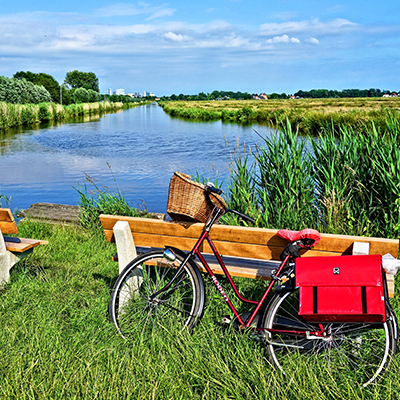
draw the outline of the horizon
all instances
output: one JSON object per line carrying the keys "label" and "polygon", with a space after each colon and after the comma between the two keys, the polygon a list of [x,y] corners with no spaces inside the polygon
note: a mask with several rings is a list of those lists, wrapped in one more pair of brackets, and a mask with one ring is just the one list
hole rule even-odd
{"label": "horizon", "polygon": [[384,4],[371,1],[350,0],[346,2],[280,0],[268,5],[260,0],[230,0],[216,1],[205,0],[199,4],[173,0],[167,3],[153,1],[145,2],[120,2],[110,3],[103,0],[79,3],[75,0],[65,3],[46,3],[42,0],[33,3],[25,0],[11,3],[1,0],[0,23],[0,75],[11,77],[18,71],[44,72],[52,76],[61,84],[67,72],[75,70],[95,73],[100,83],[100,93],[121,88],[127,93],[150,91],[159,97],[182,93],[187,94],[210,93],[214,90],[255,93],[295,93],[300,90],[324,89],[341,91],[349,88],[362,90],[374,88],[399,92],[400,87],[399,65],[400,24],[398,20],[400,5],[397,0],[387,0]]}

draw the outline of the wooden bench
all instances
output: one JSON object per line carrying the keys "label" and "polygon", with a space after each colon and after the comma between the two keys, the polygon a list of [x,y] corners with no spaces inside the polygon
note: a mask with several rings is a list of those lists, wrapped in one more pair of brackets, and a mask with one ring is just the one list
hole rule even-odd
{"label": "wooden bench", "polygon": [[9,272],[13,265],[15,265],[19,260],[33,252],[34,247],[47,244],[47,241],[5,236],[3,234],[18,234],[18,228],[16,223],[10,210],[5,208],[0,208],[0,285],[9,281],[10,276]]}
{"label": "wooden bench", "polygon": [[[270,279],[271,271],[279,265],[280,254],[288,242],[276,236],[277,230],[269,229],[218,225],[214,225],[211,230],[210,235],[219,252],[223,255],[223,259],[231,275],[256,279]],[[152,219],[104,215],[99,216],[107,241],[116,242],[120,272],[138,253],[150,248],[162,248],[166,246],[172,246],[185,250],[191,250],[202,232],[203,224],[180,224]],[[357,254],[384,254],[389,253],[397,259],[400,240],[327,234],[321,234],[321,241],[311,250],[303,250],[301,254],[305,257],[326,256],[335,256]],[[212,255],[207,242],[201,251],[207,254],[206,259],[215,274],[222,274],[222,270]],[[394,277],[387,274],[390,297],[394,297]]]}

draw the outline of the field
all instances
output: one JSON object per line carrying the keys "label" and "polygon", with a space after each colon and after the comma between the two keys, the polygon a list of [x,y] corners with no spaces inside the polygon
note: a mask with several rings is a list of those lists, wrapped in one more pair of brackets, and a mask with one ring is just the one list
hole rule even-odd
{"label": "field", "polygon": [[224,121],[248,123],[263,123],[273,125],[279,125],[288,118],[294,128],[298,128],[300,132],[315,135],[322,129],[326,129],[333,124],[337,127],[343,124],[359,129],[363,129],[365,124],[369,124],[373,121],[378,126],[383,126],[388,115],[393,115],[398,120],[399,116],[400,98],[359,98],[333,99],[299,99],[277,100],[254,100],[204,101],[173,101],[159,103],[169,115],[185,118],[204,120],[220,119]]}
{"label": "field", "polygon": [[[107,318],[107,306],[112,286],[117,277],[118,266],[110,258],[115,252],[115,245],[107,243],[101,231],[29,222],[20,223],[20,236],[50,240],[48,246],[42,246],[12,269],[11,283],[1,290],[0,316],[0,399],[189,399],[341,399],[397,399],[400,384],[399,357],[395,359],[390,369],[379,383],[361,391],[352,381],[332,382],[328,376],[322,377],[306,365],[295,364],[287,376],[283,376],[268,363],[260,343],[230,329],[221,328],[220,319],[228,310],[223,302],[216,301],[217,293],[212,286],[208,292],[205,315],[201,323],[192,334],[168,331],[161,327],[147,341],[140,337],[126,341],[119,337]],[[244,290],[258,290],[260,282],[242,280]],[[400,312],[397,297],[393,303],[396,312]]]}

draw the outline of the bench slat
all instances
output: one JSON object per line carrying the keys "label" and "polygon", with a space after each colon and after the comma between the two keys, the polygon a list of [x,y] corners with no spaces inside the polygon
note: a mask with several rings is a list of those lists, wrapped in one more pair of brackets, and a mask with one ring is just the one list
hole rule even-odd
{"label": "bench slat", "polygon": [[[199,223],[193,224],[181,224],[157,220],[133,217],[128,217],[108,215],[103,215],[100,215],[101,223],[109,241],[113,241],[113,236],[112,229],[116,222],[120,220],[126,221],[130,224],[131,231],[141,233],[181,237],[197,239],[200,235],[204,225]],[[276,235],[277,230],[271,229],[218,225],[214,225],[211,230],[211,237],[215,240],[274,246],[284,246],[288,243]],[[321,251],[331,251],[343,253],[349,249],[354,241],[371,243],[372,248],[377,249],[383,245],[384,249],[398,252],[398,247],[399,241],[395,239],[375,238],[328,234],[321,234],[321,241],[315,248]]]}
{"label": "bench slat", "polygon": [[13,252],[18,253],[22,253],[30,249],[40,245],[44,245],[48,244],[48,241],[31,239],[19,238],[19,242],[15,242],[15,238],[8,238],[6,235],[4,238],[7,250]]}
{"label": "bench slat", "polygon": [[[113,216],[109,215],[99,215],[107,240],[111,242],[115,241],[112,229],[118,220],[128,221],[136,244],[142,246],[164,247],[166,245],[181,247],[186,250],[191,249],[202,232],[203,224],[186,225],[142,218]],[[277,230],[256,228],[215,225],[211,230],[210,235],[219,251],[223,254],[233,256],[243,256],[242,252],[246,251],[246,256],[267,259],[279,260],[280,255],[287,242],[276,235]],[[370,254],[384,254],[389,253],[398,258],[399,241],[394,239],[388,239],[327,234],[321,234],[321,240],[313,250],[305,252],[304,256],[321,256],[351,254],[354,241],[370,243]],[[207,244],[203,251],[210,252]],[[246,246],[252,247],[252,249],[245,251]]]}

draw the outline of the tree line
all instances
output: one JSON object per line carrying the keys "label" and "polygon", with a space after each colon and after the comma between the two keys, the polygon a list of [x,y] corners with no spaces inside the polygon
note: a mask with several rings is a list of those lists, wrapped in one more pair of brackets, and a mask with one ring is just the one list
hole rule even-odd
{"label": "tree line", "polygon": [[[385,94],[395,93],[393,91],[377,89],[378,88],[372,88],[370,89],[345,89],[341,91],[324,89],[315,89],[308,91],[300,90],[292,95],[284,93],[273,93],[267,94],[268,99],[288,99],[293,96],[297,98],[347,98],[370,97],[381,97]],[[170,96],[165,96],[161,97],[161,100],[166,101],[170,100],[173,101],[188,101],[211,100],[227,100],[231,99],[246,100],[258,96],[256,93],[251,94],[247,92],[219,91],[216,90],[211,93],[206,93],[202,92],[196,95],[174,94]]]}
{"label": "tree line", "polygon": [[252,95],[246,92],[242,92],[238,91],[239,92],[227,91],[218,91],[216,90],[211,93],[206,93],[202,92],[198,94],[194,95],[187,95],[181,94],[177,95],[173,94],[170,96],[165,96],[161,97],[161,100],[166,101],[170,100],[175,101],[181,100],[186,101],[212,100],[219,100],[232,99],[243,100],[252,99]]}
{"label": "tree line", "polygon": [[76,70],[66,73],[65,79],[61,85],[50,75],[45,73],[34,73],[30,71],[17,71],[11,79],[0,75],[0,101],[15,104],[38,104],[44,102],[60,103],[64,105],[98,102],[102,100],[107,100],[113,102],[119,102],[128,103],[141,101],[126,95],[101,95],[99,88],[99,81],[95,73],[91,72],[84,72]]}
{"label": "tree line", "polygon": [[392,91],[378,89],[372,88],[370,89],[362,89],[364,90],[356,89],[347,89],[340,91],[335,90],[319,89],[315,89],[307,91],[300,90],[293,95],[297,97],[308,98],[348,98],[371,97],[381,97],[385,94],[390,94],[394,92]]}

